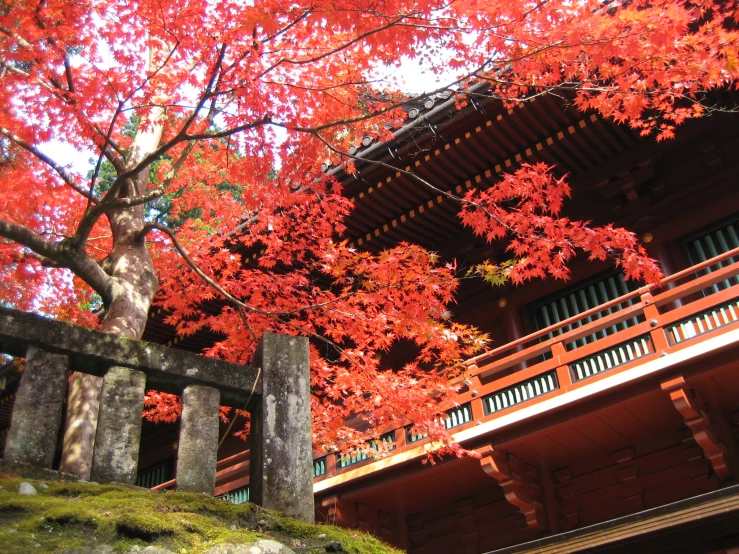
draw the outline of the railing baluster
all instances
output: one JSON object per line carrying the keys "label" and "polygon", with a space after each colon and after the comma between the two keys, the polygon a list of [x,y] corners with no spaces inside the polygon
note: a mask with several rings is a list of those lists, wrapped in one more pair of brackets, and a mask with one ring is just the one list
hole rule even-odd
{"label": "railing baluster", "polygon": [[180,426],[176,479],[178,491],[213,494],[215,489],[219,426],[220,392],[214,388],[196,385],[187,386],[182,395],[182,411]]}
{"label": "railing baluster", "polygon": [[[619,273],[618,276],[620,288],[622,292],[622,295],[626,295],[631,292],[625,280],[625,276],[623,273]],[[639,318],[635,317],[628,320],[628,324],[625,320],[624,324],[625,328],[639,323],[638,319]],[[633,298],[624,302],[624,306],[634,305],[635,301]]]}
{"label": "railing baluster", "polygon": [[[518,405],[541,395],[546,394],[559,388],[562,383],[569,384],[571,380],[568,375],[563,374],[560,378],[560,371],[568,371],[567,366],[562,366],[555,371],[551,371],[546,374],[535,377],[526,382],[517,384],[505,389],[494,392],[484,397],[483,402],[485,409],[486,415],[490,415],[498,411]],[[465,422],[470,421],[466,416]]]}
{"label": "railing baluster", "polygon": [[144,373],[126,367],[114,366],[109,369],[103,380],[91,475],[92,480],[100,482],[116,482],[134,484],[136,479],[140,441],[146,377]]}
{"label": "railing baluster", "polygon": [[[602,299],[608,299],[609,297],[608,293],[606,289],[604,281],[597,282],[598,287],[598,291],[600,292]],[[608,328],[605,328],[602,330],[605,337],[606,336],[615,333],[618,331],[617,327],[614,325]],[[599,317],[603,317],[600,314],[604,311],[607,316],[619,310],[617,306],[613,306],[613,308],[610,307],[600,312],[598,313]]]}

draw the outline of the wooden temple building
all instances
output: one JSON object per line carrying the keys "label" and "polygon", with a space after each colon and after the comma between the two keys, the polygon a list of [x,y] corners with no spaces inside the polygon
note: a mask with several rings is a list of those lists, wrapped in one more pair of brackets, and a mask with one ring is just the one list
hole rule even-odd
{"label": "wooden temple building", "polygon": [[[523,162],[556,164],[558,174],[568,173],[574,196],[565,206],[566,216],[623,226],[640,234],[651,256],[660,261],[666,276],[658,287],[626,281],[610,264],[579,261],[572,266],[573,279],[494,288],[482,282],[464,281],[453,317],[489,332],[495,341],[490,352],[468,361],[474,376],[450,408],[445,425],[465,448],[478,451],[480,458],[448,458],[433,465],[423,464],[429,440],[402,427],[387,431],[381,438],[394,446],[384,459],[315,452],[314,487],[317,520],[369,531],[413,554],[613,552],[739,553],[739,154],[739,118],[724,113],[684,123],[674,140],[659,143],[590,113],[582,113],[552,97],[542,97],[511,110],[474,95],[468,108],[457,110],[454,98],[440,94],[409,110],[407,124],[395,132],[395,142],[380,144],[369,139],[357,150],[356,175],[329,168],[356,204],[347,231],[356,247],[376,252],[402,241],[412,241],[466,265],[503,257],[504,245],[488,244],[460,225],[457,205],[400,172],[365,160],[376,160],[414,172],[443,189],[460,194],[472,187],[485,187]],[[146,425],[139,468],[140,485],[160,487],[172,478],[173,426]],[[248,500],[248,459],[242,441],[224,444],[215,493],[237,502]],[[144,339],[167,343],[176,335],[154,318]],[[199,351],[215,338],[203,332],[175,346]]]}

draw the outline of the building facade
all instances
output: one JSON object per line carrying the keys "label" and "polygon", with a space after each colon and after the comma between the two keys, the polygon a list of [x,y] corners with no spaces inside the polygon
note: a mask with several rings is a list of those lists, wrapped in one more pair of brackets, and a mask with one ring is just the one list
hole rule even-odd
{"label": "building facade", "polygon": [[[314,465],[317,520],[367,530],[413,554],[512,552],[737,552],[739,547],[739,454],[736,440],[739,409],[739,127],[732,113],[684,123],[673,141],[658,143],[590,113],[581,113],[560,100],[545,96],[510,110],[476,95],[461,112],[447,94],[410,108],[408,122],[388,145],[369,141],[355,152],[357,172],[351,175],[327,166],[357,206],[346,225],[355,247],[375,252],[408,240],[469,266],[487,258],[502,259],[504,245],[489,245],[461,226],[456,204],[403,172],[412,172],[445,191],[460,195],[471,188],[488,186],[523,162],[553,164],[558,175],[568,174],[573,193],[564,215],[603,224],[612,222],[638,233],[667,275],[661,284],[647,287],[629,281],[607,264],[576,260],[571,279],[496,288],[481,282],[464,282],[453,317],[478,326],[496,339],[491,351],[468,362],[473,375],[447,413],[446,427],[465,448],[476,451],[479,457],[452,458],[424,465],[429,441],[406,428],[382,429],[381,439],[394,445],[386,458],[315,452]],[[152,486],[170,479],[171,432],[153,426],[144,440],[139,484]],[[248,460],[241,443],[226,444],[219,466],[217,493],[237,502],[248,500]],[[165,342],[174,336],[155,319],[144,338]],[[181,346],[198,350],[213,338],[204,334]],[[402,350],[391,352],[384,361],[390,367],[404,359]]]}

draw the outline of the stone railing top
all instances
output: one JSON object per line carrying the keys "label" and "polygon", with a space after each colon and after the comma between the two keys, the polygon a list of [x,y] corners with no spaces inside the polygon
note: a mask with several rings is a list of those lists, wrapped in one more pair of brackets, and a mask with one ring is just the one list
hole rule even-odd
{"label": "stone railing top", "polygon": [[[250,397],[258,372],[256,368],[234,364],[155,344],[130,340],[71,324],[48,319],[36,315],[0,307],[0,351],[15,356],[25,356],[28,346],[35,346],[50,352],[65,354],[69,356],[71,368],[76,371],[101,376],[112,366],[121,366],[136,369],[147,375],[147,388],[180,395],[186,385],[200,384],[216,388],[221,392],[220,404],[242,408]],[[254,389],[252,403],[261,397],[261,381]]]}

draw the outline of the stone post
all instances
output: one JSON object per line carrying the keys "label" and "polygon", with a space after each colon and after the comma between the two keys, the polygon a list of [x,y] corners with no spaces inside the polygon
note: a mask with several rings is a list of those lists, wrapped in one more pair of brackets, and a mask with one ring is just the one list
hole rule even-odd
{"label": "stone post", "polygon": [[182,412],[180,427],[176,475],[177,491],[213,494],[215,490],[219,426],[220,392],[214,388],[196,385],[185,387],[182,397]]}
{"label": "stone post", "polygon": [[309,343],[307,338],[265,333],[251,365],[261,368],[262,397],[252,412],[251,425],[250,493],[251,501],[266,508],[274,509],[307,522],[314,522],[314,507],[312,465],[312,439],[310,406]]}
{"label": "stone post", "polygon": [[138,461],[146,380],[146,375],[142,372],[124,367],[114,366],[109,369],[103,379],[98,422],[96,432],[91,479],[98,482],[116,482],[130,484],[135,484]]}
{"label": "stone post", "polygon": [[4,454],[5,461],[26,463],[51,469],[56,450],[57,441],[62,419],[63,405],[67,387],[68,369],[68,359],[66,355],[53,354],[29,346],[14,406]]}

